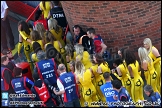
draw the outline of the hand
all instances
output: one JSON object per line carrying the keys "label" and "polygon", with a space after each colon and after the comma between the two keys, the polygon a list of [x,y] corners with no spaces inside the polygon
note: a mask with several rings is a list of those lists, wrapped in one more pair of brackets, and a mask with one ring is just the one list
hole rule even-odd
{"label": "hand", "polygon": [[115,69],[112,69],[111,72],[113,75],[115,73]]}
{"label": "hand", "polygon": [[113,96],[114,100],[118,100],[118,97],[115,95]]}
{"label": "hand", "polygon": [[5,17],[1,19],[4,21],[7,19]]}

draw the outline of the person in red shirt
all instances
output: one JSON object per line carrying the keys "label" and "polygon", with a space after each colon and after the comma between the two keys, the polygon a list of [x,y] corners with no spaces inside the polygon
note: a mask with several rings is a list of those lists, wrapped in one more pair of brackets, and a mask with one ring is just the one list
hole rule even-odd
{"label": "person in red shirt", "polygon": [[42,11],[41,10],[37,10],[35,14],[35,18],[34,27],[34,29],[37,23],[42,23],[45,29],[48,30],[48,27],[47,20],[42,18]]}
{"label": "person in red shirt", "polygon": [[101,53],[99,54],[103,55],[107,48],[108,47],[104,44],[102,39],[101,36],[97,35],[96,36],[95,29],[93,28],[89,28],[88,27],[87,32],[88,37],[93,39],[94,47],[94,52],[97,53]]}

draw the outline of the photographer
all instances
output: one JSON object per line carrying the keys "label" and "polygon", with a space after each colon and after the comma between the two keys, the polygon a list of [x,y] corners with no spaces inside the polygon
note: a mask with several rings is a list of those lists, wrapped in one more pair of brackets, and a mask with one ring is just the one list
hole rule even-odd
{"label": "photographer", "polygon": [[34,81],[34,85],[31,89],[32,93],[36,94],[36,98],[35,96],[34,101],[43,101],[44,104],[38,107],[55,107],[59,104],[57,99],[52,97],[52,93],[49,91],[53,91],[53,89],[54,87],[50,85],[47,79],[41,80],[39,77],[38,72],[34,72],[33,75]]}

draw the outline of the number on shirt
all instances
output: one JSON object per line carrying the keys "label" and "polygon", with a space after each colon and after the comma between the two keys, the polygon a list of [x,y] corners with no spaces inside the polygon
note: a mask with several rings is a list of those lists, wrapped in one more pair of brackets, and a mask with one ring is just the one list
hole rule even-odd
{"label": "number on shirt", "polygon": [[49,78],[53,77],[53,74],[51,73],[49,74],[48,75],[47,73],[46,78]]}

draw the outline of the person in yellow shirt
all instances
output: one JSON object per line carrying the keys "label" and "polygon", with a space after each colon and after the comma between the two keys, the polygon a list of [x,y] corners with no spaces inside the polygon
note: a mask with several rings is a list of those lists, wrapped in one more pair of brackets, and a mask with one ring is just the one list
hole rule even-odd
{"label": "person in yellow shirt", "polygon": [[31,59],[32,57],[32,60],[34,63],[39,61],[39,59],[37,57],[37,52],[41,50],[42,50],[41,45],[37,42],[33,42],[32,46],[34,51],[34,54],[33,52]]}
{"label": "person in yellow shirt", "polygon": [[117,73],[113,70],[112,69],[112,74],[114,74],[120,81],[121,79],[122,86],[126,88],[130,95],[131,93],[131,80],[128,69],[127,68],[127,67],[120,58],[116,58],[118,59],[115,59],[113,65],[116,69]]}
{"label": "person in yellow shirt", "polygon": [[150,38],[145,38],[143,42],[144,46],[146,49],[148,54],[151,58],[153,60],[153,64],[156,72],[157,72],[157,87],[159,92],[161,93],[161,57],[159,53],[158,49],[153,46]]}
{"label": "person in yellow shirt", "polygon": [[[37,23],[35,26],[35,30],[38,31],[39,34],[42,40],[43,44],[44,47],[45,43],[45,33],[46,31],[42,23]],[[43,47],[43,49],[44,49],[44,48]]]}
{"label": "person in yellow shirt", "polygon": [[90,68],[92,74],[92,78],[94,78],[93,81],[94,87],[95,85],[96,91],[98,93],[96,93],[100,101],[105,102],[106,102],[106,99],[103,94],[101,90],[100,91],[100,86],[102,86],[105,82],[104,78],[103,77],[103,73],[99,73],[97,70],[98,68],[98,64],[96,60],[95,55],[93,55],[93,59],[92,62],[93,64]]}
{"label": "person in yellow shirt", "polygon": [[27,40],[27,39],[31,39],[30,32],[28,24],[24,21],[19,21],[18,24],[19,37],[18,50],[18,54],[20,57],[20,51],[22,46],[24,46],[24,52],[28,62],[31,62],[30,57],[30,53],[33,51],[31,45]]}
{"label": "person in yellow shirt", "polygon": [[91,77],[92,75],[90,69],[88,69],[86,70],[82,62],[81,61],[77,61],[75,66],[75,70],[76,78],[77,83],[80,83],[82,86],[82,94],[81,94],[83,97],[85,101],[86,103],[87,101],[87,106],[89,107],[91,106],[91,102],[96,102],[98,101],[96,95],[96,89],[92,82]]}
{"label": "person in yellow shirt", "polygon": [[52,5],[51,1],[41,1],[39,5],[39,9],[42,10],[42,13],[44,17],[44,19],[47,19],[49,13],[51,9]]}
{"label": "person in yellow shirt", "polygon": [[146,80],[148,85],[151,85],[152,86],[154,91],[159,93],[159,92],[157,88],[157,84],[156,86],[157,82],[157,72],[155,70],[152,59],[148,56],[147,51],[144,47],[140,47],[138,50],[138,54],[141,62],[141,66],[144,70],[145,74],[147,71],[147,75],[148,75]]}
{"label": "person in yellow shirt", "polygon": [[73,47],[75,47],[76,54],[76,58],[77,62],[78,60],[82,62],[85,67],[85,69],[89,69],[92,65],[90,58],[90,56],[88,52],[86,51],[84,51],[84,47],[80,44],[77,44]]}
{"label": "person in yellow shirt", "polygon": [[53,35],[56,39],[57,40],[60,42],[63,47],[65,47],[65,42],[63,40],[63,30],[61,26],[59,26],[56,19],[51,18],[51,19],[48,20],[48,28],[49,30]]}
{"label": "person in yellow shirt", "polygon": [[45,44],[46,42],[45,46],[49,44],[52,44],[57,51],[62,55],[63,59],[62,63],[66,64],[65,53],[64,55],[65,51],[60,42],[55,39],[53,35],[50,31],[46,31],[48,32],[45,32]]}
{"label": "person in yellow shirt", "polygon": [[[109,64],[105,61],[104,60],[101,54],[97,53],[96,55],[95,53],[95,57],[98,64],[99,65],[97,71],[100,73],[110,72]],[[112,79],[112,78],[111,77],[111,79]]]}
{"label": "person in yellow shirt", "polygon": [[144,100],[143,93],[143,87],[144,83],[141,77],[138,72],[139,70],[139,65],[138,61],[137,61],[135,56],[133,52],[128,49],[127,48],[124,52],[124,55],[125,61],[127,65],[128,70],[130,74],[131,80],[131,84],[132,82],[131,87],[131,94],[133,95],[131,95],[134,102],[138,102],[140,100]]}
{"label": "person in yellow shirt", "polygon": [[73,60],[75,61],[76,57],[76,53],[72,44],[66,44],[65,48],[66,54],[67,68],[68,71],[70,71],[70,67],[69,62]]}

